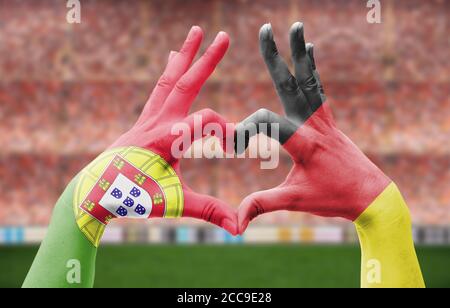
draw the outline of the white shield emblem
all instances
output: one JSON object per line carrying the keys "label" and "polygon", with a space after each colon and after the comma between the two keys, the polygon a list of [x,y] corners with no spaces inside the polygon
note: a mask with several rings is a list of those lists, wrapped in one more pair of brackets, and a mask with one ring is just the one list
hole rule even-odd
{"label": "white shield emblem", "polygon": [[150,214],[152,210],[152,199],[146,191],[123,175],[119,174],[99,202],[100,205],[119,218],[123,217],[130,218],[147,218]]}

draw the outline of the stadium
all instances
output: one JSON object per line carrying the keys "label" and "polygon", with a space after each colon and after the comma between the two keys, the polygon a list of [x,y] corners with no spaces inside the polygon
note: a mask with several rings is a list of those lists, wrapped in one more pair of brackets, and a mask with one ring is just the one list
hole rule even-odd
{"label": "stadium", "polygon": [[[67,8],[63,0],[0,0],[0,134],[2,138],[0,155],[0,287],[20,287],[34,258],[40,242],[44,239],[56,201],[74,175],[101,153],[135,122],[166,63],[169,51],[180,47],[189,28],[197,24],[205,30],[205,41],[210,42],[218,31],[226,31],[231,37],[231,48],[195,101],[193,110],[212,108],[234,123],[263,107],[282,114],[282,108],[259,52],[258,34],[261,24],[271,22],[281,54],[289,54],[288,27],[297,20],[304,21],[307,40],[314,43],[316,60],[324,87],[339,128],[400,187],[411,211],[414,240],[427,287],[450,287],[450,94],[450,73],[448,29],[450,2],[443,0],[382,0],[382,24],[368,24],[366,1],[246,0],[219,1],[182,0],[82,1],[82,23],[69,25],[66,21]],[[104,235],[97,261],[96,287],[359,287],[360,253],[356,232],[352,224],[340,219],[321,218],[307,214],[282,211],[260,216],[242,236],[234,237],[218,228],[193,219],[130,221],[114,221]],[[258,159],[232,160],[185,159],[181,162],[185,180],[197,191],[226,200],[236,208],[249,193],[279,185],[293,164],[288,155],[283,152],[276,170],[261,170]]]}

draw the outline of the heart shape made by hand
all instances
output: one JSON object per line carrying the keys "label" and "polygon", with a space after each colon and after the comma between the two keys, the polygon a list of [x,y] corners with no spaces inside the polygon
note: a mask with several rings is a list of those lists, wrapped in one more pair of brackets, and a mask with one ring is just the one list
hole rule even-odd
{"label": "heart shape made by hand", "polygon": [[[243,200],[238,210],[239,233],[243,233],[252,219],[261,214],[279,210],[300,211],[327,217],[341,217],[354,221],[392,181],[380,170],[337,128],[329,105],[325,102],[326,98],[314,57],[314,45],[305,43],[303,23],[296,22],[290,29],[291,58],[295,69],[295,75],[291,74],[287,65],[279,54],[270,23],[265,25],[260,29],[260,49],[282,103],[286,116],[284,117],[268,110],[262,109],[253,114],[236,126],[236,136],[242,136],[260,132],[246,128],[266,124],[279,127],[279,141],[290,155],[294,164],[285,181],[277,187],[251,194]],[[243,148],[236,148],[237,152],[243,152],[248,145],[248,141]]]}
{"label": "heart shape made by hand", "polygon": [[[225,119],[219,114],[208,108],[189,115],[191,105],[204,84],[224,55],[229,45],[229,39],[226,33],[220,32],[203,56],[191,66],[202,41],[203,33],[199,27],[193,27],[179,52],[171,52],[167,66],[146,104],[136,124],[111,145],[110,151],[136,159],[137,151],[149,159],[141,162],[143,170],[136,167],[135,177],[143,176],[140,172],[159,181],[165,181],[165,185],[154,185],[154,198],[152,204],[165,204],[164,210],[156,210],[148,217],[193,217],[218,225],[234,235],[243,233],[252,219],[261,214],[279,210],[303,211],[322,216],[342,217],[352,220],[356,219],[379,194],[389,185],[390,181],[336,126],[329,106],[325,103],[326,99],[314,58],[314,45],[305,43],[303,25],[295,22],[290,31],[291,56],[295,69],[295,75],[291,74],[287,65],[279,54],[270,24],[263,25],[260,32],[260,49],[285,110],[285,117],[265,109],[259,110],[238,124],[233,131],[229,130]],[[275,188],[254,193],[245,198],[237,211],[222,200],[194,192],[182,178],[179,157],[174,155],[173,147],[178,136],[173,133],[173,127],[183,123],[191,142],[208,135],[207,125],[216,125],[224,133],[220,144],[228,152],[227,140],[234,136],[236,153],[242,153],[248,145],[250,137],[261,132],[259,128],[263,124],[278,128],[278,140],[292,157],[294,165],[285,181]],[[101,210],[95,206],[100,200],[84,200],[81,208],[91,213],[100,213],[103,224],[116,217],[107,214],[101,215]],[[126,205],[112,205],[118,217],[128,215],[127,206],[133,206],[134,200],[123,201],[121,196],[114,196]],[[140,204],[135,213],[143,215],[147,212],[147,207]],[[101,187],[105,182],[109,184],[105,174],[99,177],[97,185]],[[196,134],[196,116],[201,118],[200,135]],[[242,146],[235,141],[242,137],[246,143]],[[150,168],[158,164],[163,166],[156,171]],[[188,148],[180,148],[180,153]],[[168,192],[169,188],[177,191]]]}

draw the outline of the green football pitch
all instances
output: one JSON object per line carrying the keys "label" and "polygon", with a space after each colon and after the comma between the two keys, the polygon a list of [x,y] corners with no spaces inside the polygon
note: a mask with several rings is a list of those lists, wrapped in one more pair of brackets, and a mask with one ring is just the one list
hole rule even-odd
{"label": "green football pitch", "polygon": [[[355,246],[309,246],[279,245],[249,246],[239,245],[217,246],[131,245],[101,247],[98,254],[97,264],[96,287],[359,287],[359,248]],[[0,287],[20,287],[38,247],[24,246],[0,247]],[[428,287],[450,287],[450,247],[419,247],[417,250],[426,282]]]}

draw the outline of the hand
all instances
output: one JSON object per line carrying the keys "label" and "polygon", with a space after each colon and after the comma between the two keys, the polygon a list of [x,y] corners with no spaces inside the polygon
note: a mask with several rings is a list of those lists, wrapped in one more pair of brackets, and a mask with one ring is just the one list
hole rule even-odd
{"label": "hand", "polygon": [[[173,155],[171,149],[173,141],[178,137],[172,134],[173,125],[183,123],[190,129],[190,140],[203,137],[192,135],[192,128],[197,125],[194,121],[194,115],[187,116],[191,105],[201,87],[224,55],[229,45],[229,37],[224,33],[219,33],[214,42],[197,62],[190,67],[203,38],[202,29],[193,27],[180,51],[171,53],[166,69],[157,84],[136,124],[109,148],[81,171],[68,185],[56,204],[48,231],[22,287],[93,287],[94,281],[96,251],[109,220],[120,217],[146,218],[157,217],[192,217],[206,220],[224,228],[233,234],[237,234],[237,217],[235,211],[219,200],[193,192],[182,180],[178,158],[180,153]],[[202,117],[202,126],[212,123],[219,124],[224,130],[225,120],[211,110],[203,110],[194,114]],[[68,277],[67,260],[74,260],[83,265],[78,274],[80,282],[74,284]]]}
{"label": "hand", "polygon": [[[390,180],[336,127],[330,108],[325,102],[325,96],[315,63],[312,44],[305,44],[303,24],[295,22],[290,31],[291,56],[295,69],[295,78],[290,72],[286,64],[279,54],[273,38],[271,26],[267,24],[262,27],[260,33],[260,49],[286,113],[285,118],[268,110],[259,110],[236,126],[236,137],[248,135],[246,126],[263,123],[279,125],[280,142],[292,158],[294,165],[285,181],[276,188],[251,194],[243,200],[238,211],[239,233],[243,233],[252,219],[264,213],[280,210],[301,211],[327,217],[342,217],[354,221],[389,184]],[[237,152],[243,152],[244,148],[236,148]]]}
{"label": "hand", "polygon": [[[194,136],[194,116],[202,116],[202,128],[209,123],[219,124],[224,132],[226,131],[226,122],[220,115],[209,109],[204,110],[188,115],[189,110],[200,89],[223,57],[229,45],[229,36],[221,31],[203,56],[191,66],[193,60],[202,42],[203,32],[199,27],[193,27],[180,51],[171,53],[167,66],[146,104],[142,113],[134,126],[117,140],[108,150],[86,169],[107,170],[102,173],[95,174],[95,181],[84,190],[94,187],[93,192],[76,202],[82,210],[76,215],[83,215],[92,221],[92,216],[105,225],[113,218],[122,217],[176,217],[180,216],[198,218],[220,226],[232,234],[237,234],[237,217],[235,211],[225,203],[213,197],[199,194],[191,190],[181,177],[179,159],[172,154],[171,148],[173,143],[178,136],[171,133],[173,126],[178,123],[185,123],[190,129],[192,141],[202,136]],[[78,225],[86,235],[89,231],[82,229],[87,223],[77,216]],[[126,179],[119,183],[117,174],[125,174]],[[140,182],[135,179],[136,175],[143,176]],[[130,175],[126,175],[124,170],[128,170]],[[109,167],[104,165],[110,160]],[[145,159],[151,159],[147,165]],[[103,164],[100,169],[96,164]],[[91,241],[99,241],[97,237]],[[141,159],[142,163],[137,163]]]}

